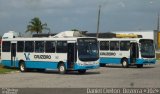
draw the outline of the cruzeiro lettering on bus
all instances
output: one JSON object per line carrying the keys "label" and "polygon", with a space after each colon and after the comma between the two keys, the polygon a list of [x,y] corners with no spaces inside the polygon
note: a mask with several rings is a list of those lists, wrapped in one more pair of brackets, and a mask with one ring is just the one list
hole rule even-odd
{"label": "cruzeiro lettering on bus", "polygon": [[51,55],[34,55],[34,58],[37,59],[51,59]]}
{"label": "cruzeiro lettering on bus", "polygon": [[109,56],[115,56],[117,54],[114,52],[101,52],[100,55]]}

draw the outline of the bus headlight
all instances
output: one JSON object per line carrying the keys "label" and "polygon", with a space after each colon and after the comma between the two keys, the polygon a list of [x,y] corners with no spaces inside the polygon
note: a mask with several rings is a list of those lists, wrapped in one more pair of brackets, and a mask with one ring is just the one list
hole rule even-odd
{"label": "bus headlight", "polygon": [[96,62],[96,65],[100,64],[98,63],[100,62]]}
{"label": "bus headlight", "polygon": [[98,62],[93,62],[94,65],[98,65],[100,63]]}

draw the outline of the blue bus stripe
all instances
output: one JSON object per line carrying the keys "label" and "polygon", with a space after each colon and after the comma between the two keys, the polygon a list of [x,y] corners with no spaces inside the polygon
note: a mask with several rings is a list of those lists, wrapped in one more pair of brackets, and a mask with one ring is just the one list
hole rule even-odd
{"label": "blue bus stripe", "polygon": [[100,58],[100,63],[103,64],[121,64],[121,58]]}
{"label": "blue bus stripe", "polygon": [[[40,68],[47,69],[45,68],[52,69],[57,69],[58,62],[53,62],[39,61],[25,61],[26,67],[27,68]],[[75,63],[75,66],[72,68],[75,70],[86,69],[86,70],[90,69],[94,69],[99,67],[99,65],[95,65],[85,66],[79,66],[79,65]],[[2,65],[9,67],[11,67],[11,60],[2,60]],[[17,68],[19,67],[18,64],[18,62],[14,62],[17,64],[15,64]],[[67,62],[65,62],[65,65],[67,69]]]}
{"label": "blue bus stripe", "polygon": [[[113,58],[105,57],[101,57],[100,60],[100,64],[121,64],[121,59],[123,58]],[[136,59],[136,63],[134,64],[155,64],[156,63],[156,59],[150,59],[152,60],[147,59],[149,60],[141,59]],[[128,62],[130,65],[130,58],[128,58]]]}

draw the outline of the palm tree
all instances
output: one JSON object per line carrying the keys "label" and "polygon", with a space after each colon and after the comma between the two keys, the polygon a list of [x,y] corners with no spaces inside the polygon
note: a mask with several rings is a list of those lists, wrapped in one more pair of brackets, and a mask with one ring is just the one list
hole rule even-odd
{"label": "palm tree", "polygon": [[31,19],[31,21],[30,21],[28,26],[27,27],[26,33],[27,32],[29,32],[34,33],[34,32],[38,34],[39,33],[43,33],[41,32],[45,29],[47,30],[51,30],[47,27],[47,24],[46,23],[42,24],[42,23],[38,17],[34,17],[36,18]]}

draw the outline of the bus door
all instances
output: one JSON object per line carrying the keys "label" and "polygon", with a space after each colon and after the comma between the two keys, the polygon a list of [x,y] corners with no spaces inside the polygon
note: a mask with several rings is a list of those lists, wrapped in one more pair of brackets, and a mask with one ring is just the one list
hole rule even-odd
{"label": "bus door", "polygon": [[135,64],[136,62],[137,57],[138,59],[139,54],[138,43],[131,43],[130,46],[131,46],[130,49],[130,64]]}
{"label": "bus door", "polygon": [[67,56],[67,68],[69,69],[73,69],[74,68],[74,64],[76,61],[77,54],[77,50],[76,43],[68,43],[68,47]]}
{"label": "bus door", "polygon": [[11,66],[13,67],[17,66],[15,64],[16,62],[16,58],[15,60],[16,56],[16,43],[11,43]]}

